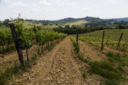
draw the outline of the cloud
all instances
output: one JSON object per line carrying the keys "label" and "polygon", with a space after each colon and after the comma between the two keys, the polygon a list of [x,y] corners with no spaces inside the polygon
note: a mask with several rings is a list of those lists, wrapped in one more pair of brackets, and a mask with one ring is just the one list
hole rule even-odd
{"label": "cloud", "polygon": [[14,8],[19,7],[25,7],[27,5],[25,3],[20,1],[17,1],[12,3],[11,2],[10,7]]}
{"label": "cloud", "polygon": [[128,13],[126,10],[126,8],[128,8],[127,2],[128,4],[128,0],[2,0],[2,2],[0,4],[0,18],[11,17],[15,16],[19,13],[21,13],[22,17],[25,18],[43,19],[57,19],[67,17],[78,17],[93,16],[97,16],[105,18],[107,17],[116,16],[114,17],[121,15],[119,16],[124,16],[124,17],[128,15]]}
{"label": "cloud", "polygon": [[40,0],[39,3],[40,5],[44,5],[49,6],[51,4],[46,0]]}
{"label": "cloud", "polygon": [[128,0],[101,0],[103,4],[104,3],[105,3],[113,5],[117,5],[124,4],[128,2]]}
{"label": "cloud", "polygon": [[10,0],[3,0],[3,2],[4,2],[8,3],[12,1]]}
{"label": "cloud", "polygon": [[123,1],[121,0],[106,0],[107,3],[112,4],[116,4],[114,5],[119,4]]}

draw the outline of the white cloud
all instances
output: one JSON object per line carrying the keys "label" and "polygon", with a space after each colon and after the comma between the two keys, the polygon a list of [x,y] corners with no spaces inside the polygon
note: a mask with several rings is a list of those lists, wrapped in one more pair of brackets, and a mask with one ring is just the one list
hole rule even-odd
{"label": "white cloud", "polygon": [[3,0],[3,2],[4,2],[8,3],[12,1],[10,0]]}
{"label": "white cloud", "polygon": [[17,7],[25,7],[27,5],[25,3],[20,1],[17,1],[12,3],[11,2],[10,7],[16,8]]}
{"label": "white cloud", "polygon": [[120,4],[122,0],[106,0],[107,3],[112,4]]}
{"label": "white cloud", "polygon": [[39,3],[40,5],[44,5],[49,6],[51,4],[46,0],[40,0]]}
{"label": "white cloud", "polygon": [[124,17],[128,16],[128,12],[126,10],[128,7],[127,2],[128,4],[128,0],[2,0],[2,3],[0,5],[0,18],[10,17],[14,16],[14,17],[19,13],[21,13],[22,17],[26,18],[43,19],[41,18],[50,19],[57,19],[67,17],[77,17],[94,16],[98,16],[104,18],[111,17],[124,16]]}

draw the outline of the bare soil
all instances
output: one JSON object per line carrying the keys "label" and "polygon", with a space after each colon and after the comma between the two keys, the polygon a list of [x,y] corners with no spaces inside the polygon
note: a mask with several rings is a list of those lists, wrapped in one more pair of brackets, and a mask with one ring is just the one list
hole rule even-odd
{"label": "bare soil", "polygon": [[[58,44],[50,51],[40,57],[37,58],[36,62],[32,67],[32,68],[28,70],[28,71],[18,75],[14,76],[13,76],[12,80],[10,80],[8,85],[101,85],[102,81],[103,83],[105,79],[98,75],[94,74],[92,74],[89,70],[89,65],[86,63],[80,61],[79,59],[75,58],[74,48],[71,41],[69,37],[67,37],[64,39]],[[81,41],[80,42],[80,51],[83,55],[84,58],[89,58],[90,61],[100,61],[105,60],[107,59],[105,55],[94,47],[88,44]],[[8,55],[6,55],[5,60],[14,62],[15,58],[16,60],[17,53],[15,52]],[[34,55],[34,53],[37,49],[38,48],[37,46],[30,48],[33,49],[29,51],[30,56],[31,55]],[[82,79],[84,78],[82,76],[83,72],[85,72],[87,77],[86,79]],[[1,59],[2,63],[4,63]],[[16,57],[13,57],[14,56]]]}
{"label": "bare soil", "polygon": [[[17,51],[13,51],[12,53],[7,53],[3,55],[0,55],[4,57],[0,57],[0,69],[2,69],[4,70],[4,68],[13,66],[15,61],[17,61],[17,63],[19,63]],[[30,57],[35,56],[33,55],[37,52],[38,46],[36,45],[32,45],[34,46],[29,49],[29,54],[28,52],[29,56]],[[26,50],[23,50],[24,61],[25,60],[27,59],[26,53]],[[2,70],[0,70],[0,71],[1,71]]]}
{"label": "bare soil", "polygon": [[54,48],[49,52],[45,55],[40,57],[36,62],[37,62],[29,71],[24,73],[21,75],[14,77],[12,82],[10,82],[10,85],[12,84],[17,85],[83,85],[82,83],[83,81],[81,72],[79,68],[80,65],[76,61],[73,55],[73,49],[72,42],[71,42],[69,37],[67,37]]}
{"label": "bare soil", "polygon": [[84,57],[84,58],[88,58],[92,61],[100,61],[106,59],[106,57],[102,52],[98,50],[94,47],[87,43],[81,41],[80,44],[80,50],[82,53]]}
{"label": "bare soil", "polygon": [[[88,59],[90,63],[92,60],[93,62],[96,61],[103,61],[107,59],[105,55],[100,51],[98,50],[94,47],[87,43],[80,41],[80,51],[82,54],[84,59]],[[83,85],[101,85],[101,83],[102,83],[106,80],[104,78],[98,75],[91,73],[89,69],[89,65],[87,68],[86,66],[84,71],[86,72],[87,77],[83,83],[85,84]]]}

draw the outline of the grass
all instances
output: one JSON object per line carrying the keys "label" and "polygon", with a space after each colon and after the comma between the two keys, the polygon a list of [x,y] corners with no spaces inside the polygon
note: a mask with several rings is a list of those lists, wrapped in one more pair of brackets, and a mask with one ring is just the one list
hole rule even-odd
{"label": "grass", "polygon": [[118,53],[108,52],[107,51],[106,55],[108,58],[109,59],[104,61],[98,62],[90,62],[90,71],[103,77],[107,79],[105,82],[105,85],[120,85],[120,82],[125,81],[126,81],[125,74],[126,76],[126,72],[123,68],[123,67],[128,65],[128,59],[126,55],[122,55]]}
{"label": "grass", "polygon": [[122,66],[128,66],[128,59],[127,55],[122,55],[118,53],[115,53],[115,54],[111,52],[107,52],[106,54],[108,58],[111,62],[116,63]]}
{"label": "grass", "polygon": [[123,75],[122,71],[121,71],[117,68],[115,68],[115,65],[108,61],[104,61],[100,62],[91,62],[90,65],[90,71],[96,74],[100,75],[108,80],[105,81],[105,84],[108,85],[119,85],[119,84],[122,80],[123,79],[125,78],[123,77],[122,73]]}
{"label": "grass", "polygon": [[75,49],[75,52],[78,54],[80,51],[80,47],[79,43],[77,44],[75,40],[72,38],[70,38],[72,42]]}
{"label": "grass", "polygon": [[122,78],[121,74],[118,69],[114,68],[113,64],[109,62],[105,61],[101,61],[103,62],[92,62],[90,63],[91,69],[91,71],[104,77],[108,79],[117,79],[117,80],[121,78]]}
{"label": "grass", "polygon": [[[75,40],[71,37],[70,38],[73,44],[74,48],[75,56],[81,61],[85,63],[88,63],[88,59],[85,59],[84,60],[83,55],[80,51],[80,47],[79,43],[77,44]],[[83,79],[86,79],[87,77],[86,71],[85,73],[84,71],[82,75]]]}
{"label": "grass", "polygon": [[36,61],[35,60],[34,56],[29,63],[27,62],[26,61],[25,67],[24,67],[20,65],[15,67],[16,66],[8,68],[2,73],[0,73],[0,85],[4,85],[9,81],[7,80],[11,80],[12,76],[17,74],[22,71],[23,72],[27,71],[27,69],[32,67],[30,63],[32,63],[32,61]]}
{"label": "grass", "polygon": [[15,47],[13,46],[8,47],[10,48],[3,48],[5,49],[0,48],[0,54],[5,54],[3,53],[11,52],[15,50]]}
{"label": "grass", "polygon": [[[101,62],[95,61],[96,62],[91,62],[87,59],[84,59],[79,51],[76,50],[78,50],[76,45],[77,44],[73,44],[75,48],[75,53],[76,51],[77,58],[80,58],[78,59],[89,64],[90,68],[90,70],[91,72],[99,75],[103,77],[104,78],[105,78],[104,84],[101,85],[120,85],[121,82],[126,81],[126,77],[125,74],[126,76],[126,72],[123,67],[123,66],[127,66],[128,64],[128,60],[127,55],[124,54],[122,55],[118,53],[108,52],[107,51],[106,55],[108,58],[108,60],[100,61]],[[86,78],[86,74],[84,72],[82,75],[84,79]],[[75,43],[75,40],[71,39],[73,43]]]}
{"label": "grass", "polygon": [[45,48],[45,50],[51,51],[51,48],[52,50],[59,41],[58,42],[52,43]]}
{"label": "grass", "polygon": [[[120,48],[118,50],[122,52],[124,54],[109,52],[105,53],[108,59],[103,61],[98,62],[98,61],[93,62],[89,62],[90,70],[91,72],[99,75],[106,79],[103,85],[120,85],[120,83],[122,83],[126,81],[127,81],[126,74],[127,76],[127,70],[123,67],[127,67],[128,65],[128,58],[126,54],[128,46],[128,42],[127,44],[128,39],[126,39],[128,36],[128,29],[113,29],[109,30],[105,30],[105,39],[104,44],[109,47],[113,49],[116,49],[120,35],[123,31],[124,35],[121,42]],[[97,31],[95,32],[88,33],[84,34],[81,34],[79,40],[81,40],[90,44],[94,46],[99,49],[100,48],[102,39],[102,35],[103,31]]]}
{"label": "grass", "polygon": [[35,63],[35,62],[37,59],[38,53],[34,55],[29,61],[25,61],[25,66],[24,66],[17,64],[14,66],[9,68],[8,66],[5,70],[5,71],[0,73],[0,85],[6,85],[8,82],[8,80],[11,80],[12,76],[19,74],[17,73],[22,73],[27,71],[28,69],[32,68],[32,67]]}
{"label": "grass", "polygon": [[5,26],[0,26],[0,30],[6,29],[10,28]]}
{"label": "grass", "polygon": [[30,62],[26,61],[25,64],[25,66],[20,65],[16,63],[16,65],[12,67],[9,68],[8,66],[5,70],[5,71],[0,73],[0,85],[6,85],[8,82],[8,80],[11,80],[12,76],[16,75],[20,73],[22,74],[24,72],[28,71],[28,69],[33,68],[31,67],[35,64],[38,54],[36,54],[28,61]]}
{"label": "grass", "polygon": [[71,25],[69,26],[76,25],[81,25],[89,22],[86,21],[84,20],[81,20],[77,21],[64,24],[66,25]]}
{"label": "grass", "polygon": [[86,71],[85,73],[84,71],[82,75],[83,79],[86,79],[87,77]]}

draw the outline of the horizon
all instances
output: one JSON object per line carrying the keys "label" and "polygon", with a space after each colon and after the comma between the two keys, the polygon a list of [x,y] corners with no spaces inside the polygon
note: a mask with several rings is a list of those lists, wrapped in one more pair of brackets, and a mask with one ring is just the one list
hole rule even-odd
{"label": "horizon", "polygon": [[[59,19],[52,20],[48,19],[50,20],[40,19],[25,19],[21,17],[21,19],[28,20],[33,20],[42,21],[40,20],[49,21],[57,21],[62,20],[67,18],[71,18],[76,19],[89,17],[95,18],[106,19],[117,19],[128,18],[128,17],[123,17],[111,18],[103,18],[90,16],[85,16],[87,17],[76,17],[78,18],[72,17],[67,17]],[[3,21],[7,19],[11,19],[12,18],[7,18],[3,20],[0,20],[1,21]],[[16,19],[15,17],[14,19]]]}
{"label": "horizon", "polygon": [[128,8],[127,2],[128,2],[127,0],[106,0],[108,1],[102,0],[89,0],[91,1],[86,0],[82,1],[84,0],[53,0],[55,1],[49,0],[39,0],[38,2],[35,0],[0,0],[0,12],[1,10],[0,16],[0,20],[9,19],[10,17],[12,18],[16,18],[20,12],[21,16],[21,18],[25,19],[40,20],[52,20],[50,21],[58,20],[70,17],[73,18],[79,18],[88,16],[97,17],[103,19],[123,18],[128,17],[128,12],[124,9]]}

